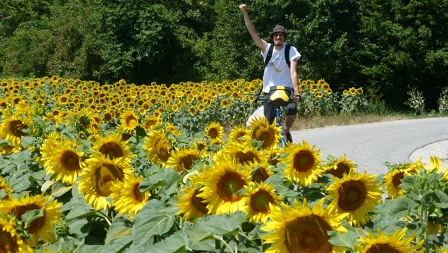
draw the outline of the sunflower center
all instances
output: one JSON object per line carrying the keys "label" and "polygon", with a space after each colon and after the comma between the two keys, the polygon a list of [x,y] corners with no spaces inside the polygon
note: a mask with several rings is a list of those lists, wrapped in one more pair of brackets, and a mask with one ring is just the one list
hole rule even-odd
{"label": "sunflower center", "polygon": [[112,114],[108,112],[104,114],[104,117],[105,121],[111,121],[112,119]]}
{"label": "sunflower center", "polygon": [[366,251],[366,253],[399,253],[400,251],[391,246],[387,244],[375,244]]}
{"label": "sunflower center", "polygon": [[309,215],[311,216],[299,217],[292,221],[286,224],[285,244],[289,252],[295,252],[300,253],[311,252],[316,253],[325,252],[332,252],[332,244],[328,241],[329,237],[327,233],[332,228],[321,217],[313,215]]}
{"label": "sunflower center", "polygon": [[134,127],[138,125],[138,119],[136,118],[132,115],[126,118],[126,125],[130,127]]}
{"label": "sunflower center", "polygon": [[339,197],[338,204],[340,208],[347,211],[351,211],[355,210],[361,206],[365,199],[366,195],[366,191],[365,187],[363,183],[359,181],[347,181],[338,189],[339,195]]}
{"label": "sunflower center", "polygon": [[254,139],[261,141],[263,141],[261,148],[265,148],[273,146],[275,142],[275,129],[271,128],[267,128],[263,126],[260,126],[254,133]]}
{"label": "sunflower center", "polygon": [[340,162],[336,164],[336,169],[330,170],[329,173],[338,178],[342,178],[344,174],[346,174],[350,171],[350,167],[345,163],[344,162]]}
{"label": "sunflower center", "polygon": [[109,143],[104,143],[99,149],[100,152],[105,155],[111,159],[113,159],[118,158],[123,156],[123,151],[119,144],[107,142]]}
{"label": "sunflower center", "polygon": [[301,172],[306,172],[312,168],[315,162],[314,156],[313,155],[310,151],[306,150],[301,150],[294,155],[293,163],[293,167],[294,167],[296,171]]}
{"label": "sunflower center", "polygon": [[392,180],[393,185],[396,187],[400,186],[401,184],[401,180],[404,176],[404,172],[398,172],[400,173],[395,173],[397,174],[393,175]]}
{"label": "sunflower center", "polygon": [[[41,208],[41,207],[33,203],[14,208],[13,212],[18,219],[21,219],[21,216],[28,211],[39,209]],[[45,211],[44,213],[44,217],[42,217],[38,218],[31,222],[27,229],[27,231],[31,234],[33,234],[37,232],[40,228],[44,226],[45,222]]]}
{"label": "sunflower center", "polygon": [[200,193],[200,190],[196,189],[194,194],[193,195],[191,199],[191,202],[195,208],[201,212],[201,213],[206,214],[208,213],[208,211],[206,207],[206,204],[203,203],[204,199],[200,197],[196,196]]}
{"label": "sunflower center", "polygon": [[118,167],[114,165],[110,164],[103,164],[103,165],[97,168],[95,172],[96,179],[95,186],[96,191],[102,196],[106,197],[110,195],[111,191],[110,189],[112,182],[118,179],[118,180],[122,181],[124,176],[122,170]]}
{"label": "sunflower center", "polygon": [[225,200],[228,201],[235,201],[239,200],[242,196],[234,196],[235,193],[239,190],[244,187],[245,183],[245,182],[241,176],[237,173],[233,172],[227,172],[219,179],[218,184],[218,192],[221,197]]}
{"label": "sunflower center", "polygon": [[250,204],[252,209],[256,212],[266,213],[269,212],[269,203],[274,203],[274,200],[270,193],[264,190],[259,190],[259,191],[252,195],[251,197]]}
{"label": "sunflower center", "polygon": [[208,131],[208,133],[209,137],[213,139],[218,137],[218,133],[216,129],[212,128]]}
{"label": "sunflower center", "polygon": [[194,155],[190,154],[183,157],[182,157],[180,162],[183,169],[188,170],[190,170],[192,167],[193,163],[198,157]]}
{"label": "sunflower center", "polygon": [[14,136],[19,137],[23,136],[26,134],[21,131],[24,127],[26,127],[22,122],[21,120],[13,120],[9,123],[9,127],[10,131]]}
{"label": "sunflower center", "polygon": [[169,159],[170,155],[170,154],[169,150],[165,144],[165,143],[163,139],[159,139],[155,144],[155,148],[157,156],[159,159],[165,162]]}
{"label": "sunflower center", "polygon": [[258,183],[264,182],[269,176],[264,168],[259,168],[253,173],[252,177],[252,181]]}
{"label": "sunflower center", "polygon": [[236,134],[236,141],[239,143],[243,143],[244,141],[244,137],[246,133],[244,132],[240,132]]}
{"label": "sunflower center", "polygon": [[256,159],[258,162],[258,158],[256,154],[252,152],[244,152],[240,151],[235,154],[235,157],[238,162],[238,163],[242,164],[250,162],[254,162]]}
{"label": "sunflower center", "polygon": [[5,231],[3,226],[0,226],[0,252],[19,252],[19,249],[17,241],[13,237],[11,234],[11,233]]}
{"label": "sunflower center", "polygon": [[146,122],[146,126],[149,128],[153,127],[154,125],[155,127],[158,122],[158,120],[152,119],[154,120],[149,120]]}
{"label": "sunflower center", "polygon": [[70,150],[68,150],[63,153],[60,159],[60,161],[64,168],[71,171],[75,171],[80,170],[79,157],[76,153]]}
{"label": "sunflower center", "polygon": [[138,202],[142,202],[143,200],[143,196],[140,190],[139,191],[139,186],[140,184],[138,183],[134,185],[133,190],[134,199],[138,201]]}

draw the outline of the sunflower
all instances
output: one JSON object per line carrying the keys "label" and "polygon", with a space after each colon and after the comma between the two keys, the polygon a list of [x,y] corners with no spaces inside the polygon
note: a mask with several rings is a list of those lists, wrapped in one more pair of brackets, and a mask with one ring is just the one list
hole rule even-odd
{"label": "sunflower", "polygon": [[187,185],[181,190],[181,194],[177,194],[177,206],[179,210],[177,214],[182,215],[185,220],[194,220],[201,217],[206,216],[208,213],[207,205],[204,198],[198,196],[202,191],[201,186],[193,185]]}
{"label": "sunflower", "polygon": [[363,94],[363,90],[362,87],[360,87],[356,89],[356,94],[358,95],[362,95]]}
{"label": "sunflower", "polygon": [[[225,108],[229,108],[230,107],[232,103],[230,98],[225,98],[227,99],[223,99],[220,104],[221,104],[221,106]],[[236,93],[235,96],[238,96]],[[233,93],[232,96],[234,96]]]}
{"label": "sunflower", "polygon": [[341,179],[334,177],[335,181],[326,190],[331,201],[329,205],[328,209],[334,212],[343,213],[348,213],[347,220],[351,222],[355,225],[364,225],[369,221],[370,217],[366,215],[368,212],[373,210],[381,201],[382,189],[378,182],[375,181],[376,175],[367,175],[365,170],[363,174],[352,172],[349,174],[345,174]]}
{"label": "sunflower", "polygon": [[114,132],[116,133],[111,133],[106,136],[97,136],[96,142],[92,148],[93,153],[100,153],[110,159],[114,159],[122,157],[129,160],[132,159],[133,155],[129,150],[128,141],[122,141],[122,133],[118,132]]}
{"label": "sunflower", "polygon": [[358,239],[359,244],[354,245],[359,251],[361,253],[381,253],[385,252],[408,253],[413,252],[415,253],[420,252],[424,252],[424,248],[422,250],[423,240],[417,243],[414,243],[415,239],[415,233],[407,237],[405,236],[407,232],[407,227],[390,234],[385,234],[380,231],[376,233],[368,233],[366,237]]}
{"label": "sunflower", "polygon": [[357,89],[354,87],[351,87],[351,89],[350,87],[348,91],[350,95],[356,95]]}
{"label": "sunflower", "polygon": [[224,133],[224,129],[220,123],[215,122],[211,122],[207,127],[205,131],[205,137],[211,140],[222,140]]}
{"label": "sunflower", "polygon": [[[444,178],[448,178],[448,174],[447,172],[448,168],[442,169],[442,160],[439,158],[435,156],[430,156],[430,164],[425,166],[425,167],[428,172],[438,173],[442,174]],[[420,160],[420,159],[416,161],[419,162]],[[422,162],[421,165],[423,165]]]}
{"label": "sunflower", "polygon": [[[85,165],[82,158],[85,153],[78,151],[78,145],[74,141],[70,140],[62,140],[55,145],[51,145],[51,147],[45,147],[41,152],[45,170],[47,174],[52,175],[54,179],[70,185],[74,184]],[[43,146],[48,144],[52,142],[52,140],[47,141],[49,142],[44,142]]]}
{"label": "sunflower", "polygon": [[132,173],[132,168],[129,161],[122,158],[111,160],[103,156],[97,155],[99,156],[92,157],[86,160],[87,165],[80,175],[81,179],[79,182],[79,186],[78,190],[80,194],[84,194],[85,202],[91,205],[97,210],[103,209],[111,205],[108,198],[111,193],[111,186],[114,181],[123,181],[125,174],[129,174]]}
{"label": "sunflower", "polygon": [[267,159],[267,163],[271,165],[276,166],[279,162],[279,158],[282,153],[282,152],[284,149],[282,148],[280,149],[262,150],[262,155]]}
{"label": "sunflower", "polygon": [[39,239],[41,239],[45,242],[51,242],[55,241],[55,236],[53,228],[53,224],[54,224],[60,221],[63,214],[60,209],[63,204],[51,199],[51,196],[45,196],[42,194],[33,196],[27,195],[18,199],[12,199],[3,203],[2,206],[5,212],[10,215],[14,215],[16,219],[21,220],[24,213],[33,210],[43,210],[43,216],[32,221],[26,229],[27,233],[32,236],[26,242],[35,247],[38,243]]}
{"label": "sunflower", "polygon": [[152,130],[156,128],[157,126],[161,125],[162,121],[163,120],[159,117],[153,116],[149,116],[144,119],[142,126],[145,130]]}
{"label": "sunflower", "polygon": [[164,130],[163,129],[157,130],[152,131],[146,136],[144,141],[143,148],[151,162],[156,163],[154,164],[165,166],[171,155],[173,149],[172,145],[170,141],[166,135]]}
{"label": "sunflower", "polygon": [[267,162],[266,157],[259,162],[255,161],[256,162],[250,162],[244,165],[246,167],[250,170],[251,170],[251,181],[255,183],[261,183],[265,181],[271,176],[273,175],[273,171],[271,170],[272,166],[272,165]]}
{"label": "sunflower", "polygon": [[317,181],[319,177],[324,174],[325,170],[320,163],[322,163],[320,150],[314,150],[315,145],[311,146],[303,140],[302,144],[297,144],[295,143],[288,146],[285,150],[287,156],[279,158],[279,163],[285,164],[284,173],[285,178],[290,181],[299,183],[305,186],[311,185]]}
{"label": "sunflower", "polygon": [[348,174],[349,173],[358,167],[352,160],[348,160],[346,154],[343,155],[343,156],[337,159],[329,161],[329,162],[324,165],[324,168],[327,170],[324,172],[332,175],[338,178],[342,178],[344,174]]}
{"label": "sunflower", "polygon": [[213,166],[206,166],[204,173],[205,182],[202,182],[203,186],[203,192],[198,194],[198,197],[204,198],[210,213],[218,215],[221,214],[227,214],[235,212],[244,208],[244,197],[240,194],[236,194],[236,192],[248,184],[250,177],[250,170],[244,169],[235,162],[228,159],[222,159],[216,162],[215,162]]}
{"label": "sunflower", "polygon": [[315,253],[326,252],[345,252],[345,249],[339,246],[332,245],[329,241],[330,237],[327,231],[335,231],[338,233],[344,233],[348,231],[342,225],[340,220],[344,219],[345,214],[335,214],[328,211],[323,205],[323,197],[313,207],[309,207],[306,198],[301,206],[296,199],[294,202],[294,207],[281,203],[278,207],[273,206],[271,210],[270,218],[261,229],[269,233],[261,236],[265,243],[273,244],[267,249],[266,253],[275,253],[279,252],[284,253],[306,253],[311,252]]}
{"label": "sunflower", "polygon": [[20,152],[21,150],[21,148],[19,148],[9,145],[5,145],[7,146],[0,146],[0,155],[8,155],[13,153]]}
{"label": "sunflower", "polygon": [[191,116],[195,116],[197,113],[196,107],[193,105],[192,105],[187,109],[188,112]]}
{"label": "sunflower", "polygon": [[429,235],[431,235],[440,236],[440,235],[445,233],[447,228],[447,225],[444,223],[442,224],[435,220],[428,220],[427,228],[426,230]]}
{"label": "sunflower", "polygon": [[385,189],[387,194],[391,199],[395,199],[404,194],[401,187],[401,179],[407,176],[417,173],[421,164],[419,160],[413,163],[409,163],[401,164],[395,167],[386,173],[383,178],[384,182]]}
{"label": "sunflower", "polygon": [[175,125],[170,122],[167,122],[165,125],[165,130],[167,133],[171,133],[176,136],[179,136],[183,134],[182,131],[177,129]]}
{"label": "sunflower", "polygon": [[26,133],[21,130],[23,130],[27,127],[31,125],[31,120],[27,118],[23,118],[19,116],[15,115],[10,116],[12,117],[4,118],[1,123],[0,128],[0,134],[5,137],[6,140],[10,142],[13,147],[17,148],[21,148],[21,137],[27,135]]}
{"label": "sunflower", "polygon": [[29,245],[25,243],[21,237],[19,232],[15,228],[12,219],[4,218],[0,217],[0,252],[23,253],[30,253],[35,252]]}
{"label": "sunflower", "polygon": [[272,184],[266,184],[262,182],[258,184],[254,183],[249,183],[251,184],[244,186],[247,191],[246,201],[245,199],[246,207],[245,212],[249,222],[265,223],[269,217],[271,210],[272,206],[278,206],[281,201],[281,197],[276,193]]}
{"label": "sunflower", "polygon": [[40,153],[44,156],[50,157],[53,151],[58,148],[60,144],[64,139],[62,135],[58,132],[54,131],[55,132],[51,132],[45,135],[44,138],[42,145],[40,149]]}
{"label": "sunflower", "polygon": [[172,152],[166,163],[168,167],[172,167],[175,171],[179,172],[183,171],[184,172],[188,171],[193,168],[193,163],[200,158],[201,158],[201,153],[198,149],[197,146],[193,145],[192,147],[188,148],[182,148]]}
{"label": "sunflower", "polygon": [[268,149],[277,148],[277,147],[281,138],[281,127],[276,126],[274,121],[270,126],[266,118],[267,117],[255,117],[251,122],[249,126],[248,142],[252,142],[254,140],[262,142],[261,147],[263,149]]}
{"label": "sunflower", "polygon": [[0,201],[4,201],[9,200],[11,193],[12,195],[12,190],[6,181],[0,176],[0,191],[3,191],[4,196],[1,196],[0,194],[0,197],[2,197],[2,199],[0,199]]}
{"label": "sunflower", "polygon": [[139,119],[136,113],[132,110],[127,110],[121,114],[120,118],[122,129],[129,132],[130,131],[134,130],[138,125],[139,127]]}
{"label": "sunflower", "polygon": [[245,143],[246,136],[248,131],[244,125],[240,125],[240,126],[233,127],[230,132],[227,142],[240,144],[240,145]]}
{"label": "sunflower", "polygon": [[222,152],[224,156],[228,156],[230,160],[234,160],[238,163],[241,164],[257,162],[261,161],[262,156],[260,152],[255,148],[251,146],[240,145],[229,143],[228,144],[222,151]]}
{"label": "sunflower", "polygon": [[139,212],[143,207],[146,203],[151,195],[149,191],[141,192],[139,189],[139,187],[144,178],[140,175],[126,174],[123,181],[117,180],[113,182],[110,189],[111,191],[110,197],[112,198],[112,204],[115,208],[116,211],[120,214],[135,214]]}

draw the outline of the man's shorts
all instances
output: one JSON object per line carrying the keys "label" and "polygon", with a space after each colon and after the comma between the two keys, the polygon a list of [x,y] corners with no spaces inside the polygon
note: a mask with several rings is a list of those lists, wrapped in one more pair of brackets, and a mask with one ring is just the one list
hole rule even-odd
{"label": "man's shorts", "polygon": [[[264,105],[264,114],[267,119],[268,119],[269,124],[272,124],[275,118],[275,106],[273,106],[268,102],[266,102],[262,105]],[[282,106],[284,111],[286,115],[297,115],[297,106],[296,102],[289,102],[286,106]]]}

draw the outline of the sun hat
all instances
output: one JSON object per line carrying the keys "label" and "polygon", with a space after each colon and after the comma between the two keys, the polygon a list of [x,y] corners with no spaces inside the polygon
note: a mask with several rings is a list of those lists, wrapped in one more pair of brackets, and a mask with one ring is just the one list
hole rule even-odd
{"label": "sun hat", "polygon": [[280,32],[284,34],[285,38],[287,37],[286,34],[285,28],[281,25],[279,25],[277,24],[274,28],[270,36],[272,39],[272,36],[276,33],[280,33]]}

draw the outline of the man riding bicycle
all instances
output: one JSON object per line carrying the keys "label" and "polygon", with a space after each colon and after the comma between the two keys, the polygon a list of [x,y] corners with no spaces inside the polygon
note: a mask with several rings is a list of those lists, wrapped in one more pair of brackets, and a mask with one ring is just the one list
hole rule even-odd
{"label": "man riding bicycle", "polygon": [[[297,67],[297,63],[301,56],[295,47],[285,44],[286,34],[284,27],[280,25],[276,25],[273,30],[270,37],[272,43],[268,43],[259,36],[247,12],[246,4],[239,5],[239,7],[244,17],[245,25],[253,40],[261,50],[261,53],[265,62],[265,66],[263,78],[263,87],[262,91],[267,94],[270,90],[270,87],[280,85],[293,88],[294,96],[293,100],[284,107],[286,118],[284,131],[288,142],[292,142],[292,137],[290,133],[290,129],[295,121],[297,113],[297,107],[296,103],[300,100],[300,94],[298,86]],[[271,125],[273,123],[275,116],[275,108],[268,103],[264,103],[264,114]],[[286,47],[290,51],[285,52]]]}

